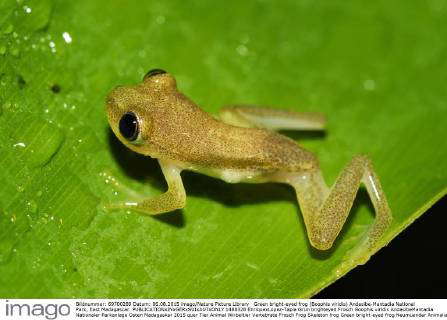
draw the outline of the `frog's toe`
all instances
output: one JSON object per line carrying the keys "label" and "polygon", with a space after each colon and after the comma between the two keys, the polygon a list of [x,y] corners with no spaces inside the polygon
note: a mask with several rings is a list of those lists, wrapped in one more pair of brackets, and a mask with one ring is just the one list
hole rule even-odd
{"label": "frog's toe", "polygon": [[120,201],[116,202],[113,202],[101,203],[101,207],[105,210],[109,211],[110,210],[128,209],[132,209],[138,206],[138,202],[132,201]]}

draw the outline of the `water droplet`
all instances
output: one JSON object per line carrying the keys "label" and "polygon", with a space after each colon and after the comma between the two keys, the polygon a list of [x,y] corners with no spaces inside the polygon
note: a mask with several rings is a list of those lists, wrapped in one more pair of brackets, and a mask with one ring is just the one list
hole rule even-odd
{"label": "water droplet", "polygon": [[18,142],[14,144],[13,143],[13,147],[17,147],[24,148],[26,147],[26,144],[23,142]]}
{"label": "water droplet", "polygon": [[11,54],[15,57],[18,57],[20,53],[19,49],[18,48],[14,48],[11,50]]}
{"label": "water droplet", "polygon": [[48,44],[50,48],[51,52],[55,53],[56,51],[56,45],[54,41],[50,41]]}
{"label": "water droplet", "polygon": [[52,11],[53,1],[51,0],[41,0],[37,1],[32,1],[32,8],[26,3],[22,2],[21,6],[26,16],[26,19],[24,19],[23,28],[26,30],[34,31],[36,30],[43,29],[48,23]]}
{"label": "water droplet", "polygon": [[14,28],[12,24],[10,24],[4,29],[3,33],[5,34],[9,34],[13,32]]}
{"label": "water droplet", "polygon": [[27,202],[27,206],[29,210],[32,214],[36,214],[38,210],[38,207],[35,201],[32,200]]}
{"label": "water droplet", "polygon": [[[97,138],[93,135],[91,130],[87,130],[81,129],[77,134],[77,138],[72,145],[73,150],[77,152],[85,152],[89,154],[93,151],[95,150],[95,146],[96,146],[98,142]],[[74,129],[79,129],[79,127],[78,127]]]}
{"label": "water droplet", "polygon": [[140,50],[138,53],[139,57],[143,58],[147,57],[145,56],[147,55],[145,50]]}
{"label": "water droplet", "polygon": [[164,24],[166,20],[165,16],[161,15],[159,16],[157,16],[156,21],[156,23],[162,25],[160,24]]}
{"label": "water droplet", "polygon": [[106,184],[110,184],[115,187],[119,187],[120,186],[118,182],[114,176],[113,176],[109,173],[105,171],[102,171],[99,175],[104,178],[105,185]]}
{"label": "water droplet", "polygon": [[43,193],[41,193],[43,192],[39,190],[36,194],[37,197],[41,197]]}
{"label": "water droplet", "polygon": [[0,46],[0,55],[4,55],[6,52],[6,47],[4,46]]}
{"label": "water droplet", "polygon": [[26,189],[21,185],[18,185],[16,188],[18,192],[22,192]]}
{"label": "water droplet", "polygon": [[241,43],[243,44],[247,44],[250,40],[250,39],[249,35],[244,35],[241,39]]}
{"label": "water droplet", "polygon": [[37,258],[33,260],[31,264],[33,269],[36,269],[40,267],[40,263],[41,261],[40,257],[35,257]]}
{"label": "water droplet", "polygon": [[63,38],[66,43],[70,43],[72,42],[72,38],[70,34],[67,32],[63,32],[62,36]]}
{"label": "water droplet", "polygon": [[248,53],[248,48],[244,45],[243,44],[239,45],[236,49],[236,51],[237,51],[239,55],[244,56],[246,56]]}
{"label": "water droplet", "polygon": [[342,270],[340,269],[336,269],[335,271],[335,275],[337,279],[341,277],[342,275]]}
{"label": "water droplet", "polygon": [[375,90],[376,86],[376,82],[375,81],[371,79],[368,79],[363,82],[363,86],[365,90],[371,91]]}
{"label": "water droplet", "polygon": [[16,143],[13,146],[16,151],[18,156],[32,167],[38,167],[43,166],[50,162],[61,146],[64,140],[64,137],[61,131],[56,126],[41,120],[34,121],[30,121],[29,126],[34,128],[32,130],[28,130],[27,134],[20,137]]}

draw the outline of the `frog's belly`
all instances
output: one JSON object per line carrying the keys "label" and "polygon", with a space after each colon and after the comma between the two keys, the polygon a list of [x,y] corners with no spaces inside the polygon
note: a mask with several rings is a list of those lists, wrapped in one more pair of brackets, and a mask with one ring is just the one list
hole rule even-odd
{"label": "frog's belly", "polygon": [[238,183],[242,182],[247,183],[256,183],[275,182],[282,181],[281,178],[284,174],[289,174],[292,172],[296,173],[301,172],[303,168],[292,170],[286,167],[280,168],[261,168],[253,169],[231,168],[207,167],[187,162],[171,160],[171,162],[183,170],[186,170],[196,172],[220,179],[228,183]]}
{"label": "frog's belly", "polygon": [[242,182],[249,183],[259,183],[271,181],[270,176],[278,171],[263,171],[259,170],[255,171],[251,170],[235,169],[229,168],[225,169],[219,168],[209,168],[207,169],[189,166],[184,169],[197,172],[216,178],[220,179],[228,183],[238,183]]}
{"label": "frog's belly", "polygon": [[214,177],[218,178],[228,183],[237,183],[241,182],[254,183],[266,182],[266,173],[249,171],[244,170],[230,169],[218,169],[211,173]]}

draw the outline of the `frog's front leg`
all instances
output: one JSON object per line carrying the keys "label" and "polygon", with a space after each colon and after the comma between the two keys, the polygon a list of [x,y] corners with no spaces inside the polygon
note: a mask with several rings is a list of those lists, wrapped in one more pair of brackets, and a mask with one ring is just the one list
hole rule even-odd
{"label": "frog's front leg", "polygon": [[172,211],[174,210],[184,208],[186,201],[186,196],[180,173],[182,169],[175,165],[165,161],[159,160],[159,163],[165,178],[168,185],[168,190],[163,194],[150,198],[137,199],[134,201],[125,201],[105,206],[109,209],[131,209],[149,215],[154,215]]}
{"label": "frog's front leg", "polygon": [[319,170],[299,175],[288,181],[295,188],[304,219],[311,244],[318,249],[325,250],[330,248],[344,225],[361,182],[365,185],[374,207],[376,215],[375,220],[360,243],[354,249],[351,253],[350,259],[358,263],[365,263],[371,253],[378,249],[379,241],[391,223],[392,215],[378,178],[374,171],[370,161],[364,156],[355,156],[340,174],[332,188],[328,189]]}
{"label": "frog's front leg", "polygon": [[307,112],[298,112],[276,109],[265,107],[246,105],[233,105],[224,107],[219,112],[219,119],[226,123],[237,126],[251,128],[262,128],[272,130],[323,130],[326,122],[325,118],[321,113]]}

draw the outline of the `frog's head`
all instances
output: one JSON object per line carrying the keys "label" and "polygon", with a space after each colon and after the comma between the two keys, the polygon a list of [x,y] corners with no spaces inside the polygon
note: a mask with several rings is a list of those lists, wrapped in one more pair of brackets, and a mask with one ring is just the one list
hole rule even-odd
{"label": "frog's head", "polygon": [[166,97],[172,96],[177,91],[175,78],[168,73],[160,69],[153,69],[146,74],[141,84],[134,86],[119,86],[112,90],[106,99],[106,109],[110,126],[113,132],[122,143],[132,150],[136,152],[148,155],[154,154],[153,146],[151,145],[152,125],[155,117],[160,115],[160,106],[167,102]]}

